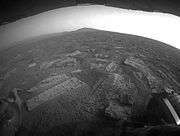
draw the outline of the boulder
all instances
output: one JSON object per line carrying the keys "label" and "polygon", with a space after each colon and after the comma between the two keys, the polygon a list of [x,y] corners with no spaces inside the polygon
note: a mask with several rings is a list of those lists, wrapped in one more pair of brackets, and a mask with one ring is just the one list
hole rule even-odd
{"label": "boulder", "polygon": [[105,110],[105,115],[106,115],[112,118],[117,119],[123,119],[131,116],[131,106],[127,105],[125,105],[121,103],[116,99],[112,100],[109,101],[109,105]]}

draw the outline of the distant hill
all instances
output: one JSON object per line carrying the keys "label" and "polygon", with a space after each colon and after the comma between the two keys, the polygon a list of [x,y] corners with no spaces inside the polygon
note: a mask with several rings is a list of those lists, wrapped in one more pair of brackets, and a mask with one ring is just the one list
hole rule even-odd
{"label": "distant hill", "polygon": [[69,33],[67,32],[63,32],[61,33],[47,34],[35,37],[29,38],[30,39],[25,39],[22,41],[17,42],[1,47],[0,48],[0,52],[11,47],[22,44],[28,44],[40,41],[48,38],[60,36]]}

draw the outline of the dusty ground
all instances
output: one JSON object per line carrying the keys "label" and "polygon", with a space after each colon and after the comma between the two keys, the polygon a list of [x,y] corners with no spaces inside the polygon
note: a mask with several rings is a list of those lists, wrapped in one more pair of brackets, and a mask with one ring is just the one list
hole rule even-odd
{"label": "dusty ground", "polygon": [[[0,96],[7,96],[12,89],[17,88],[22,89],[18,93],[23,103],[23,122],[22,126],[28,130],[31,134],[38,135],[43,134],[52,135],[58,133],[65,135],[111,135],[116,133],[116,120],[126,117],[136,120],[144,120],[146,109],[146,105],[151,97],[151,92],[159,92],[166,88],[171,88],[180,94],[180,51],[173,47],[157,41],[135,36],[88,29],[84,29],[54,37],[42,39],[38,41],[19,44],[10,48],[0,51]],[[50,80],[49,78],[55,75],[61,75],[64,74],[69,78],[76,78],[86,84],[86,87],[72,88],[70,91],[64,92],[41,104],[29,111],[27,105],[28,100],[50,89],[58,84],[55,80],[59,79]],[[33,92],[27,91],[37,86],[41,86]]]}

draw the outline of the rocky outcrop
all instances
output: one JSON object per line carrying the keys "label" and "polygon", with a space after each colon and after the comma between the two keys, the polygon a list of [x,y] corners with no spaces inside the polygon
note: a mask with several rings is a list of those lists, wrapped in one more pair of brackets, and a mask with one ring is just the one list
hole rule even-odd
{"label": "rocky outcrop", "polygon": [[149,86],[151,89],[155,89],[159,87],[158,86],[161,84],[161,80],[153,74],[151,73],[153,73],[144,62],[144,61],[138,58],[134,57],[131,57],[127,58],[124,62],[124,64],[128,65],[134,68],[144,75],[145,76]]}
{"label": "rocky outcrop", "polygon": [[98,107],[102,107],[106,108],[104,109],[105,115],[110,117],[114,119],[120,119],[125,118],[131,115],[131,110],[133,105],[135,101],[135,97],[137,94],[137,90],[134,85],[131,81],[128,75],[123,74],[111,73],[109,76],[103,79],[101,78],[96,85],[96,89],[95,87],[94,90],[97,91],[93,94],[95,99],[93,102],[95,105],[98,105]]}
{"label": "rocky outcrop", "polygon": [[[134,98],[135,94],[136,96],[137,91],[134,85],[131,81],[128,75],[122,74],[113,73],[109,75],[109,80],[112,81],[108,84],[110,84],[110,90],[108,91],[107,92],[108,95],[107,96],[108,99],[114,99],[115,96],[118,97],[118,98],[121,103],[128,104],[133,104]],[[112,95],[115,94],[117,95]]]}
{"label": "rocky outcrop", "polygon": [[30,67],[28,68],[34,67],[38,64],[35,63],[31,63],[31,65],[30,63],[28,67]]}
{"label": "rocky outcrop", "polygon": [[129,65],[143,72],[144,73],[148,73],[149,71],[146,65],[142,60],[135,57],[131,57],[127,58],[124,62],[124,64]]}
{"label": "rocky outcrop", "polygon": [[75,51],[71,53],[65,55],[68,57],[74,57],[81,54],[82,53],[78,50]]}
{"label": "rocky outcrop", "polygon": [[113,62],[111,62],[106,68],[107,71],[110,72],[114,72],[116,69],[118,65],[117,63]]}
{"label": "rocky outcrop", "polygon": [[68,80],[49,89],[48,89],[42,93],[41,93],[38,95],[28,100],[27,100],[26,104],[27,103],[28,110],[30,111],[32,110],[38,106],[46,102],[55,98],[56,97],[65,93],[69,93],[70,96],[71,94],[71,92],[68,92],[74,90],[81,87],[87,87],[89,86],[85,83],[81,81],[76,78],[72,78]]}
{"label": "rocky outcrop", "polygon": [[59,61],[60,61],[60,59],[56,59],[58,60],[46,61],[40,64],[40,69],[47,69],[53,65],[55,63]]}
{"label": "rocky outcrop", "polygon": [[69,77],[64,74],[60,75],[54,75],[47,78],[43,80],[35,86],[28,90],[26,91],[30,93],[36,92],[42,90],[46,90],[52,87],[65,81],[69,79]]}

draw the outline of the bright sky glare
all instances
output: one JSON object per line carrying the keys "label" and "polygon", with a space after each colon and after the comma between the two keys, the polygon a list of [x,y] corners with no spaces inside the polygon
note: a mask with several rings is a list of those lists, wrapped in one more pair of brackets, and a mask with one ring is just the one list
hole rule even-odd
{"label": "bright sky glare", "polygon": [[88,6],[75,6],[57,9],[46,12],[33,16],[22,19],[15,22],[4,25],[0,27],[0,47],[1,47],[30,38],[42,35],[67,31],[71,31],[86,27],[98,29],[123,33],[136,35],[154,39],[171,45],[179,49],[180,49],[180,17],[174,15],[168,14],[147,12],[135,10],[129,10],[117,8],[109,7],[101,5],[92,5]]}

